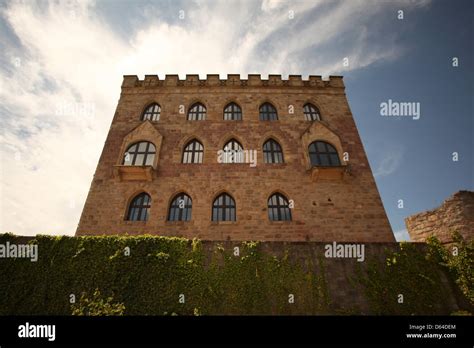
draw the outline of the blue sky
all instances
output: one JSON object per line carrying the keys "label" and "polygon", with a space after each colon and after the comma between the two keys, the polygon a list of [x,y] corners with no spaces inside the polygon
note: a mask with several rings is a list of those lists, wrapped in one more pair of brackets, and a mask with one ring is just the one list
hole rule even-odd
{"label": "blue sky", "polygon": [[[47,234],[74,234],[87,192],[119,97],[122,75],[167,74],[205,74],[218,73],[224,78],[231,73],[281,74],[321,75],[344,75],[347,95],[393,229],[398,239],[407,239],[403,218],[412,214],[436,207],[458,189],[473,189],[473,118],[474,75],[473,58],[473,2],[468,0],[446,1],[363,1],[355,0],[335,1],[123,1],[0,1],[0,187],[0,232],[11,231],[22,235]],[[420,103],[421,116],[418,120],[408,117],[384,117],[380,115],[380,103],[389,101]],[[458,58],[460,66],[452,67],[453,56]],[[452,160],[453,152],[460,154],[457,163]],[[401,198],[404,204],[403,210],[396,206]],[[399,11],[403,11],[403,19],[398,19]]]}

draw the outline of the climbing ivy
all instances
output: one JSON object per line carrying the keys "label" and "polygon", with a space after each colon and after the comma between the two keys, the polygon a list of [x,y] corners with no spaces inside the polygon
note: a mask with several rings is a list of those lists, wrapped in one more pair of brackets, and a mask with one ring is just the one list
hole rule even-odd
{"label": "climbing ivy", "polygon": [[443,268],[447,269],[453,281],[455,282],[466,298],[474,305],[474,240],[468,242],[457,232],[453,232],[452,237],[453,243],[447,247],[443,247],[438,239],[434,237],[429,237],[427,241],[431,254]]}
{"label": "climbing ivy", "polygon": [[86,293],[82,294],[79,302],[71,304],[72,315],[83,316],[114,316],[123,315],[125,308],[124,304],[118,303],[114,303],[112,296],[105,299],[101,296],[100,292],[97,288],[90,299]]}
{"label": "climbing ivy", "polygon": [[447,314],[452,304],[447,301],[453,297],[451,284],[456,284],[470,301],[461,312],[468,313],[474,303],[473,298],[473,269],[474,256],[473,242],[466,243],[459,234],[454,233],[453,238],[458,249],[458,253],[453,254],[434,237],[429,238],[425,247],[421,248],[413,243],[405,242],[400,243],[399,251],[386,250],[385,262],[375,259],[370,260],[365,273],[360,267],[357,272],[357,279],[364,289],[372,311],[376,314],[410,315],[421,314]]}
{"label": "climbing ivy", "polygon": [[[180,238],[152,236],[119,236],[57,237],[40,235],[27,243],[38,245],[39,256],[37,262],[19,258],[0,258],[0,315],[122,315],[183,315],[238,314],[256,315],[269,314],[360,314],[358,307],[334,310],[325,262],[322,254],[304,259],[296,258],[289,243],[278,256],[271,255],[261,243],[249,242],[239,244],[238,252],[223,244],[203,245],[202,241]],[[370,314],[446,314],[451,309],[449,288],[445,275],[473,302],[473,246],[456,237],[459,254],[455,257],[433,238],[421,249],[410,243],[402,243],[397,250],[387,250],[384,260],[376,259],[369,260],[352,277],[348,283],[361,288],[370,306]],[[2,234],[0,244],[20,242],[21,238],[10,234]],[[399,294],[403,294],[403,303],[398,303]],[[461,308],[463,314],[469,309]]]}
{"label": "climbing ivy", "polygon": [[[278,258],[261,251],[258,242],[242,243],[237,257],[232,249],[226,250],[221,246],[216,248],[211,256],[205,252],[200,241],[166,237],[146,236],[69,237],[37,236],[30,244],[38,244],[39,256],[37,263],[28,259],[10,258],[0,260],[0,315],[23,314],[82,314],[87,315],[112,313],[130,315],[150,315],[262,314],[325,313],[327,302],[323,275],[305,271],[300,265],[290,262],[288,255]],[[7,241],[19,243],[16,236],[4,233],[0,238],[1,245]],[[71,297],[77,298],[78,304],[71,303]]]}

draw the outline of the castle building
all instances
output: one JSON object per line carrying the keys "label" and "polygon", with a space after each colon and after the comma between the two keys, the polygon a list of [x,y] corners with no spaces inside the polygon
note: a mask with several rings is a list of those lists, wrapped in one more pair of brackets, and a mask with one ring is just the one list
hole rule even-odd
{"label": "castle building", "polygon": [[124,76],[121,94],[75,235],[146,234],[215,240],[389,242],[395,241],[353,118],[347,101],[342,76],[332,76],[326,81],[319,76],[309,76],[308,81],[292,74],[286,81],[279,75],[270,75],[266,81],[259,75],[248,75],[247,80],[233,74],[223,80],[217,75],[208,75],[204,81],[197,75],[187,75],[184,81],[176,75],[166,75],[164,81],[153,75],[146,75],[142,81],[136,76]]}

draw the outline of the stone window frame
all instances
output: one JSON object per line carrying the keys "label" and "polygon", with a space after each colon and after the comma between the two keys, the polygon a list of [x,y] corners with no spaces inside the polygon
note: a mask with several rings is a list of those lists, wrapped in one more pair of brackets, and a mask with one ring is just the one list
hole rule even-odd
{"label": "stone window frame", "polygon": [[[127,151],[128,147],[135,143],[143,141],[151,142],[155,147],[156,152],[152,167],[155,170],[159,161],[159,157],[162,143],[162,136],[150,120],[146,120],[123,137],[120,149],[119,156],[116,162],[116,166],[122,166],[122,162],[126,151]],[[144,129],[149,133],[146,135],[141,134]]]}
{"label": "stone window frame", "polygon": [[[158,166],[163,137],[150,120],[145,120],[123,137],[122,142],[112,173],[119,181],[153,181],[155,174],[154,174]],[[137,166],[123,165],[123,159],[128,148],[133,144],[142,141],[151,142],[155,147],[155,156],[152,165]]]}
{"label": "stone window frame", "polygon": [[226,144],[233,139],[237,141],[241,145],[244,150],[247,149],[246,143],[243,138],[238,135],[234,132],[228,132],[219,139],[218,144],[218,148],[219,150],[223,150]]}
{"label": "stone window frame", "polygon": [[[301,135],[301,143],[303,154],[303,163],[313,182],[322,181],[343,181],[347,180],[352,176],[349,164],[344,159],[344,152],[341,140],[339,136],[323,122],[311,122],[309,125]],[[316,141],[322,141],[331,144],[336,149],[340,164],[336,166],[312,166],[309,154],[309,145]]]}
{"label": "stone window frame", "polygon": [[341,140],[338,134],[336,133],[326,125],[320,122],[311,122],[307,129],[302,133],[301,137],[301,145],[303,150],[305,167],[307,170],[311,170],[313,167],[310,160],[309,153],[308,149],[310,144],[316,141],[323,141],[328,143],[332,145],[337,151],[341,165],[341,167],[346,167],[349,165],[344,161],[343,156],[344,153]]}

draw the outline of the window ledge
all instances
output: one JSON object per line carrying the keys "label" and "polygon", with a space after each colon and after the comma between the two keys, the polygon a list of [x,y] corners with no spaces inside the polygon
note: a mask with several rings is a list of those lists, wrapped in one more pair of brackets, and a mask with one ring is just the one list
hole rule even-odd
{"label": "window ledge", "polygon": [[146,225],[147,223],[147,221],[137,220],[133,221],[135,220],[124,220],[124,224],[130,226],[142,225]]}
{"label": "window ledge", "polygon": [[269,223],[272,224],[282,225],[285,224],[291,224],[294,222],[291,220],[268,220]]}
{"label": "window ledge", "polygon": [[120,181],[152,181],[153,177],[153,166],[143,166],[121,165],[114,165],[114,173],[115,177],[119,178]]}
{"label": "window ledge", "polygon": [[347,165],[342,165],[338,166],[315,166],[310,169],[311,173],[311,178],[313,182],[324,180],[322,181],[341,181],[345,179],[349,174],[349,169]]}
{"label": "window ledge", "polygon": [[186,221],[168,221],[168,219],[165,223],[165,225],[171,225],[169,226],[177,225],[179,226],[188,224],[192,224],[192,220]]}
{"label": "window ledge", "polygon": [[287,162],[277,163],[270,163],[264,162],[263,164],[267,166],[283,167],[287,166]]}
{"label": "window ledge", "polygon": [[230,225],[237,224],[237,221],[211,221],[211,225]]}

